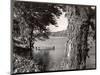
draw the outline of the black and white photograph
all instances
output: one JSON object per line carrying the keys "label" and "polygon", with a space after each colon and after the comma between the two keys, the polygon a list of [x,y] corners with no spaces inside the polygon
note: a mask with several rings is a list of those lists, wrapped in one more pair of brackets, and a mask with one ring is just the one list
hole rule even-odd
{"label": "black and white photograph", "polygon": [[53,72],[66,71],[85,70],[96,69],[96,6],[94,5],[81,5],[56,3],[42,2],[24,1],[18,0],[14,0],[12,1],[11,10],[12,14],[11,15],[11,73],[13,74],[17,74],[36,73]]}

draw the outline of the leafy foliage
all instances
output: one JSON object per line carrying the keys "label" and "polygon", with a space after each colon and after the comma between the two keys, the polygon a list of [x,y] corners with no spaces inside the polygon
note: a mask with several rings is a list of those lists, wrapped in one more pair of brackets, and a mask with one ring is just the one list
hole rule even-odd
{"label": "leafy foliage", "polygon": [[13,23],[12,34],[13,46],[14,44],[13,48],[15,55],[13,58],[14,59],[13,62],[14,63],[13,68],[15,69],[13,69],[15,73],[28,72],[37,72],[38,69],[38,71],[45,70],[46,67],[45,67],[48,62],[47,60],[47,62],[43,59],[45,58],[46,60],[45,56],[46,58],[48,54],[48,52],[47,52],[43,54],[40,54],[42,53],[36,55],[35,53],[33,56],[34,44],[37,39],[43,40],[41,39],[48,39],[49,37],[50,32],[48,28],[46,27],[49,26],[51,24],[56,26],[56,21],[55,17],[59,17],[61,13],[58,9],[58,6],[56,4],[52,4],[38,3],[18,1],[14,1],[13,8]]}
{"label": "leafy foliage", "polygon": [[[67,47],[66,48],[66,57],[67,55],[69,50],[68,48],[70,43],[71,45],[71,52],[70,56],[71,55],[69,59],[67,56],[68,60],[66,61],[70,62],[67,64],[69,65],[69,69],[85,69],[86,67],[86,58],[89,57],[88,54],[91,49],[89,49],[88,38],[90,37],[94,38],[94,42],[96,39],[96,26],[95,22],[96,16],[96,11],[95,6],[93,10],[91,6],[74,6],[70,5],[72,6],[68,5],[70,6],[64,5],[66,6],[61,6],[62,9],[64,9],[62,10],[66,12],[66,16],[68,19],[69,24],[67,28],[67,32],[66,30],[68,41],[66,43]],[[70,42],[71,40],[71,44]]]}
{"label": "leafy foliage", "polygon": [[29,46],[30,49],[34,44],[34,41],[35,43],[36,39],[40,39],[40,40],[44,38],[48,39],[49,38],[48,36],[50,33],[49,29],[46,27],[49,26],[51,24],[56,26],[56,21],[55,16],[58,16],[56,17],[60,16],[61,12],[58,10],[58,6],[55,4],[47,4],[37,3],[27,2],[15,1],[14,3],[13,12],[14,10],[13,15],[13,37],[17,37],[16,38],[20,37],[20,39],[18,40],[20,40]]}

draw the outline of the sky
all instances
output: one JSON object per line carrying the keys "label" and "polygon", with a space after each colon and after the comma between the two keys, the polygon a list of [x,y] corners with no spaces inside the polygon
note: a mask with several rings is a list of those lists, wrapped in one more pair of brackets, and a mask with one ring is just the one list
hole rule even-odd
{"label": "sky", "polygon": [[60,10],[62,13],[59,18],[56,18],[57,23],[57,27],[53,25],[50,25],[49,28],[51,32],[55,32],[59,31],[66,30],[68,25],[68,20],[66,16],[65,18],[65,12],[64,12],[61,10]]}

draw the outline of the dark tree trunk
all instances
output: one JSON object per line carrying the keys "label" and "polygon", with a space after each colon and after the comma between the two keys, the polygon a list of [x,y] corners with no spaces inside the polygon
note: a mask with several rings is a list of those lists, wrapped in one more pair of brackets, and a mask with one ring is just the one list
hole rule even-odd
{"label": "dark tree trunk", "polygon": [[33,48],[33,42],[31,41],[33,41],[32,37],[33,35],[33,31],[31,30],[29,41],[30,54],[29,56],[31,60],[32,58],[33,60],[33,50],[34,46]]}
{"label": "dark tree trunk", "polygon": [[79,66],[80,64],[79,68],[81,69],[85,69],[86,67],[86,60],[88,56],[88,50],[89,52],[88,43],[88,39],[89,29],[90,21],[90,17],[88,17],[87,21],[86,21],[81,25],[80,30],[80,42],[78,48],[79,46],[78,50],[79,50],[78,54],[79,58],[78,61],[79,59],[78,64]]}

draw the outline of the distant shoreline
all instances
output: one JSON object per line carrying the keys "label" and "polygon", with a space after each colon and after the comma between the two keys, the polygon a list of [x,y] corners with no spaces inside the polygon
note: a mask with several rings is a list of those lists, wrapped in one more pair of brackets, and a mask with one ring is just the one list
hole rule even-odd
{"label": "distant shoreline", "polygon": [[65,36],[49,36],[49,38],[68,38]]}

